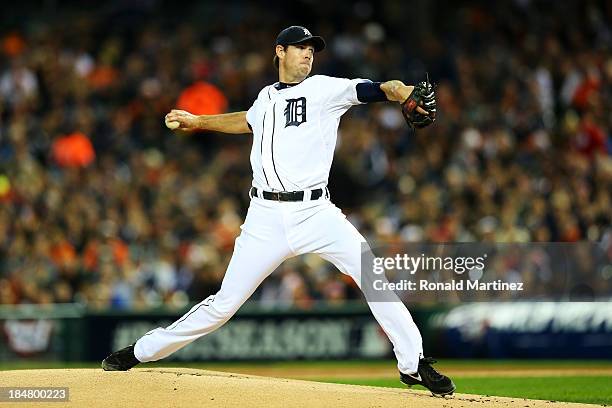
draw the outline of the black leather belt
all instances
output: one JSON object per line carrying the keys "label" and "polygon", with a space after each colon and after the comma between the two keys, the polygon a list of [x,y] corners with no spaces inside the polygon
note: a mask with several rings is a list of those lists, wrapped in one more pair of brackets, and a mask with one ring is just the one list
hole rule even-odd
{"label": "black leather belt", "polygon": [[[251,196],[261,198],[268,200],[279,201],[304,201],[305,193],[304,191],[280,192],[272,192],[259,190],[253,186],[250,191]],[[317,200],[323,196],[323,188],[311,190],[310,200]]]}

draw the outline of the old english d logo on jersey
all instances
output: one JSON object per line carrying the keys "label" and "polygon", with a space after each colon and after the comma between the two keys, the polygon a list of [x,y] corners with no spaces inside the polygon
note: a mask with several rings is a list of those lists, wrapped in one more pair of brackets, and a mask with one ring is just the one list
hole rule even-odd
{"label": "old english d logo on jersey", "polygon": [[284,111],[286,122],[285,127],[292,126],[298,126],[301,124],[306,122],[306,98],[304,97],[293,99],[286,99],[287,105]]}

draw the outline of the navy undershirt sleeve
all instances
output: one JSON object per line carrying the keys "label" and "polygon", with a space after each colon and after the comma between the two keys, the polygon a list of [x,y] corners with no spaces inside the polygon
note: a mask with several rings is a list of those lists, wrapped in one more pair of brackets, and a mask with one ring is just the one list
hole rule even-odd
{"label": "navy undershirt sleeve", "polygon": [[386,95],[380,88],[381,82],[372,82],[368,81],[366,82],[362,82],[356,85],[357,98],[361,102],[379,102],[388,101]]}

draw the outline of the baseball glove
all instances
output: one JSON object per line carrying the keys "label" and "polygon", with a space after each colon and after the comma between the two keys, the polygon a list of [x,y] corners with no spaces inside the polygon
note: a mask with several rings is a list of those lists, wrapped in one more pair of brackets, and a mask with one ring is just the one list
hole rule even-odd
{"label": "baseball glove", "polygon": [[[432,85],[427,77],[426,81],[422,81],[415,86],[412,92],[408,97],[401,105],[401,111],[408,125],[414,129],[420,129],[430,125],[435,121],[436,113],[436,108],[435,93]],[[420,107],[429,113],[426,114],[418,112],[416,107]]]}

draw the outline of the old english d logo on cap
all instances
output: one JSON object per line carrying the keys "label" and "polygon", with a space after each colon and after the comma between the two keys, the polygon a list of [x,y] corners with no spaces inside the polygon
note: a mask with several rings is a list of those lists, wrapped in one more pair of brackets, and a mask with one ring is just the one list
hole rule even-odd
{"label": "old english d logo on cap", "polygon": [[321,51],[325,48],[326,44],[323,38],[319,36],[314,36],[307,28],[300,26],[290,26],[279,33],[276,40],[276,45],[292,45],[306,42],[310,42],[313,44],[315,52]]}

